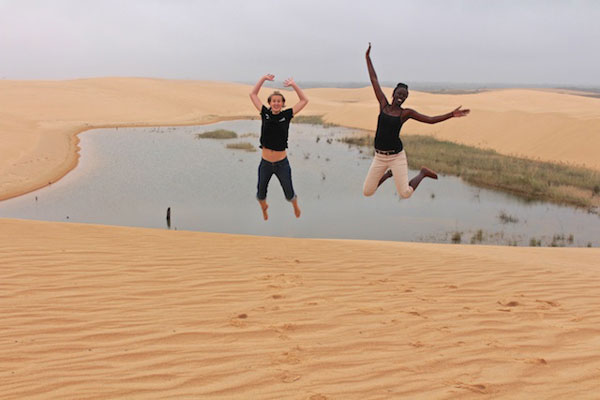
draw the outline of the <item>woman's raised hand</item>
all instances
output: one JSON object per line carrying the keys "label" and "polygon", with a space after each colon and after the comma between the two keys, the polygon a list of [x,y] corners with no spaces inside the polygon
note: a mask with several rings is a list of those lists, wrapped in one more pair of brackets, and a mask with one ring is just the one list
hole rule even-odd
{"label": "woman's raised hand", "polygon": [[370,56],[371,46],[371,42],[369,42],[369,44],[368,48],[366,52],[366,56],[368,57]]}
{"label": "woman's raised hand", "polygon": [[262,77],[266,80],[273,81],[275,77],[273,74],[267,74]]}
{"label": "woman's raised hand", "polygon": [[452,112],[452,116],[455,117],[463,117],[469,114],[470,113],[470,109],[461,110],[462,105],[453,110]]}
{"label": "woman's raised hand", "polygon": [[295,83],[292,77],[289,78],[284,81],[284,86],[286,87],[293,86]]}

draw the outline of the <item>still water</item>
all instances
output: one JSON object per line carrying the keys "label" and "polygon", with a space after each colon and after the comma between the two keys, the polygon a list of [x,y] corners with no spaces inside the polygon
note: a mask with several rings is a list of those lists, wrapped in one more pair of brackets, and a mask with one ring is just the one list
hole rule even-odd
{"label": "still water", "polygon": [[[0,217],[105,224],[274,236],[440,242],[530,245],[533,239],[543,245],[600,246],[600,217],[578,209],[537,202],[525,202],[513,196],[468,185],[456,177],[442,176],[436,181],[425,179],[410,199],[403,200],[398,197],[392,180],[387,181],[370,199],[362,196],[362,185],[371,161],[371,149],[351,147],[336,140],[354,133],[351,129],[300,124],[292,124],[288,152],[302,216],[297,220],[275,176],[271,180],[268,194],[269,220],[265,222],[255,197],[260,153],[225,148],[228,143],[249,142],[257,147],[261,121],[239,120],[204,126],[141,128],[97,129],[80,135],[81,156],[79,165],[59,182],[30,194],[0,202]],[[195,138],[195,134],[216,129],[228,129],[246,137],[224,140]],[[166,209],[171,207],[171,226],[166,225]]]}

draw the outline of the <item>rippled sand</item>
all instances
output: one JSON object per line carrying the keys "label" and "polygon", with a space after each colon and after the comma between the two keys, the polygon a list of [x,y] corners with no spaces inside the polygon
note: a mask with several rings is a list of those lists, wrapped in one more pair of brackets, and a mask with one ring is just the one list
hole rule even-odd
{"label": "rippled sand", "polygon": [[238,399],[308,399],[473,398],[593,398],[600,390],[600,250],[590,249],[520,248],[381,242],[270,238],[60,223],[0,220],[1,312],[4,323],[0,335],[0,399],[156,399],[205,398]]}
{"label": "rippled sand", "polygon": [[[9,399],[352,399],[431,398],[594,399],[600,391],[600,249],[523,248],[356,241],[271,238],[0,219],[0,311],[4,320],[0,332],[0,399]],[[77,164],[77,132],[99,126],[194,124],[256,114],[248,99],[249,86],[227,83],[108,78],[57,82],[0,81],[0,200],[30,191],[56,180]],[[532,158],[582,164],[600,170],[600,99],[532,90],[502,90],[468,95],[436,95],[412,92],[407,105],[425,113],[443,113],[461,104],[472,109],[472,116],[430,126],[408,122],[406,133],[422,133]],[[373,131],[378,108],[371,89],[307,89],[311,102],[305,114],[323,114],[328,121]]]}

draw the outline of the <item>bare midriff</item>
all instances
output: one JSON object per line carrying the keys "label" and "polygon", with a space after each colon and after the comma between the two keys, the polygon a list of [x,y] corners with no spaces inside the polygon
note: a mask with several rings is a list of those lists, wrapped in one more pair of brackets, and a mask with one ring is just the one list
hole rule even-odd
{"label": "bare midriff", "polygon": [[281,151],[273,150],[265,148],[262,148],[262,158],[270,162],[277,162],[282,160],[286,158],[287,154],[285,150]]}

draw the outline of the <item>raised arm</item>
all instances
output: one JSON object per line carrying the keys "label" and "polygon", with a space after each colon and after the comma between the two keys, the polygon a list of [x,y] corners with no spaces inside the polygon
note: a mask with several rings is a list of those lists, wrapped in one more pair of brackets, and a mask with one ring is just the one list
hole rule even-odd
{"label": "raised arm", "polygon": [[289,87],[291,86],[295,91],[299,98],[299,102],[295,104],[292,108],[294,116],[302,110],[308,103],[308,99],[303,92],[294,81],[293,78],[288,78],[288,79],[284,81],[284,86]]}
{"label": "raised arm", "polygon": [[267,74],[259,79],[259,80],[251,92],[250,95],[251,100],[254,105],[257,109],[259,111],[261,111],[263,104],[259,98],[258,99],[258,94],[263,84],[266,80],[273,81],[275,76],[271,74]]}
{"label": "raised arm", "polygon": [[462,105],[456,108],[456,109],[449,113],[437,116],[428,116],[421,114],[416,111],[412,109],[406,109],[408,112],[407,119],[414,119],[418,121],[430,124],[438,123],[454,117],[462,117],[466,116],[470,113],[470,109],[461,110]]}
{"label": "raised arm", "polygon": [[366,58],[369,75],[376,97],[380,105],[380,110],[384,108],[384,107],[389,104],[381,88],[376,74],[370,58],[371,43],[369,41],[369,46],[366,52]]}

